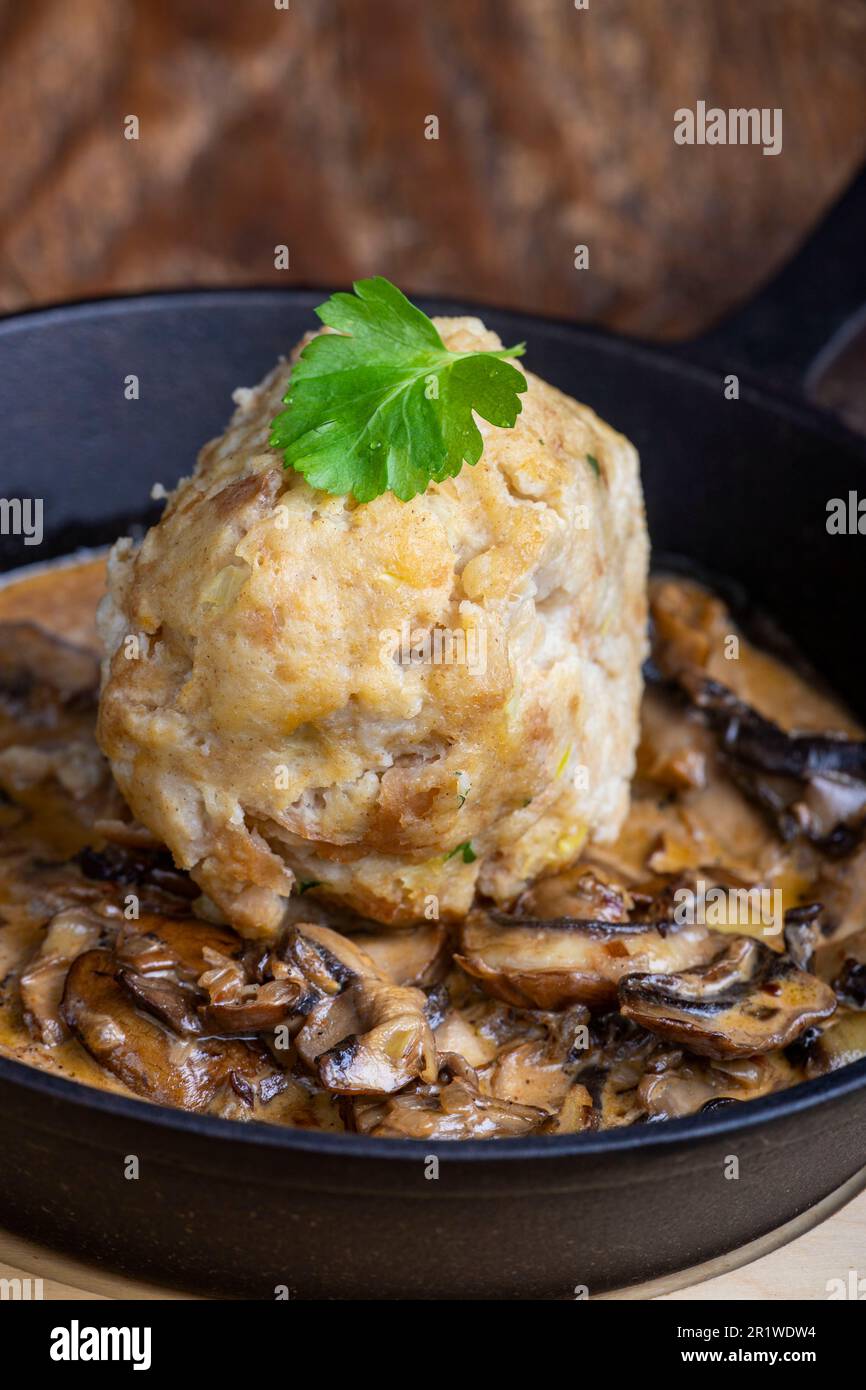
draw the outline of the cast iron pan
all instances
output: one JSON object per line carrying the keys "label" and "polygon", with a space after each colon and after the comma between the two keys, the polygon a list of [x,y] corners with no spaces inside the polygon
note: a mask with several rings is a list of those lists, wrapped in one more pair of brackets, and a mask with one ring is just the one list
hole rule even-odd
{"label": "cast iron pan", "polygon": [[[598,1293],[700,1264],[770,1232],[828,1196],[866,1163],[866,1060],[785,1093],[704,1116],[592,1135],[448,1144],[324,1135],[204,1118],[94,1091],[0,1059],[0,1222],[31,1238],[116,1270],[212,1295],[273,1298],[276,1285],[301,1298],[571,1298],[577,1285]],[[825,532],[826,501],[866,487],[863,442],[791,392],[819,348],[866,298],[866,188],[853,188],[809,247],[740,320],[690,348],[664,351],[567,324],[484,310],[486,321],[508,341],[527,339],[530,368],[591,405],[639,446],[655,552],[675,552],[735,581],[781,622],[861,716],[866,716],[866,680],[859,612],[866,576],[866,544]],[[131,522],[153,520],[150,487],[190,470],[199,444],[225,426],[233,386],[253,383],[311,324],[322,294],[268,289],[154,295],[37,311],[1,323],[2,495],[44,498],[47,541],[38,552],[5,538],[3,568],[112,539]],[[740,400],[724,399],[723,378],[751,356],[765,379],[741,375]],[[124,377],[140,376],[140,400],[124,400]],[[124,1179],[124,1159],[134,1153],[141,1161],[138,1181]],[[725,1177],[729,1155],[739,1159],[739,1179]],[[454,306],[426,303],[428,311],[454,311]]]}

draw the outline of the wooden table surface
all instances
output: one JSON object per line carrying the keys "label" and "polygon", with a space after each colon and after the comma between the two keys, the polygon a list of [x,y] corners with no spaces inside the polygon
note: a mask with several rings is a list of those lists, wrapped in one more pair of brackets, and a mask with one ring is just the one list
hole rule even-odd
{"label": "wooden table surface", "polygon": [[[0,0],[0,312],[68,298],[176,285],[275,283],[343,284],[360,275],[384,273],[405,288],[596,321],[621,330],[660,337],[692,334],[744,297],[793,250],[866,155],[866,4],[853,0],[593,0],[581,11],[569,0],[333,0],[207,0]],[[766,158],[756,146],[680,146],[673,141],[674,112],[699,100],[722,107],[782,108],[783,153]],[[590,247],[589,271],[574,270],[574,246]],[[288,246],[290,267],[274,268],[276,245]],[[127,116],[139,118],[139,139],[123,138]],[[438,140],[424,138],[429,116],[439,120]]]}

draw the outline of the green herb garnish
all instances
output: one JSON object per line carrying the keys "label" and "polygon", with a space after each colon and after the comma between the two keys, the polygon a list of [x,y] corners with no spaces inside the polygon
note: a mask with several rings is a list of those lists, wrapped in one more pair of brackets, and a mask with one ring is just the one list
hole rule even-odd
{"label": "green herb garnish", "polygon": [[463,862],[469,864],[473,863],[477,859],[477,855],[474,850],[470,840],[459,844],[445,856],[445,863],[459,853],[462,853]]}
{"label": "green herb garnish", "polygon": [[595,474],[596,478],[600,478],[600,466],[598,460],[594,455],[587,453],[585,458]]}
{"label": "green herb garnish", "polygon": [[528,388],[522,372],[503,359],[523,355],[524,344],[492,352],[450,352],[430,319],[385,278],[375,277],[354,283],[354,294],[337,293],[315,310],[321,321],[336,332],[317,336],[305,347],[292,372],[285,400],[287,408],[272,421],[270,445],[283,451],[285,465],[301,472],[312,486],[336,495],[353,495],[358,502],[368,502],[389,489],[403,502],[426,490],[429,483],[458,475],[464,463],[477,464],[484,446],[472,412],[498,427],[512,428],[522,407],[518,396]]}
{"label": "green herb garnish", "polygon": [[298,884],[298,893],[301,895],[321,885],[322,881],[316,880],[301,880]]}

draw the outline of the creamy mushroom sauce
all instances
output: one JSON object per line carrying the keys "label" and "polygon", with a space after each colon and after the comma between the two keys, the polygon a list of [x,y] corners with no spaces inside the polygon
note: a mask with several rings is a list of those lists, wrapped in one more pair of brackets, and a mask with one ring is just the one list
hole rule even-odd
{"label": "creamy mushroom sauce", "polygon": [[[853,717],[813,678],[749,642],[721,601],[689,579],[659,578],[651,586],[654,635],[631,812],[616,844],[591,847],[576,865],[532,885],[508,914],[479,902],[465,922],[447,929],[434,921],[399,933],[330,909],[312,886],[292,900],[285,932],[276,946],[244,941],[226,926],[143,828],[132,823],[94,741],[98,667],[94,612],[103,584],[104,560],[90,558],[15,578],[0,590],[0,1053],[86,1084],[231,1118],[392,1136],[461,1138],[572,1132],[667,1118],[749,1100],[866,1056],[866,853],[860,832],[866,811],[866,744]],[[680,920],[689,901],[703,906],[705,920]]]}

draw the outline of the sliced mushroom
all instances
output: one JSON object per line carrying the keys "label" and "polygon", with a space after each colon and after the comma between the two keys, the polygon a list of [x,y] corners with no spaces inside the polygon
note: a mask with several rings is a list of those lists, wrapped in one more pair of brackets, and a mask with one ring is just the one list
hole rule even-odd
{"label": "sliced mushroom", "polygon": [[239,1041],[179,1039],[156,1020],[139,1011],[121,980],[115,956],[105,949],[92,949],[79,956],[69,970],[61,1008],[69,1028],[94,1059],[135,1092],[159,1103],[200,1111],[210,1108],[220,1088],[226,1085],[247,1086],[254,1091],[263,1078],[275,1072],[258,1051]]}
{"label": "sliced mushroom", "polygon": [[675,792],[704,788],[707,784],[713,750],[713,737],[701,720],[684,714],[682,700],[672,701],[669,690],[649,684],[645,690],[641,710],[641,734],[637,757],[637,776],[645,781]]}
{"label": "sliced mushroom", "polygon": [[296,1010],[306,988],[299,979],[257,979],[258,953],[229,928],[192,918],[174,919],[152,915],[142,917],[133,930],[123,934],[118,944],[118,959],[124,967],[119,977],[141,1006],[154,1014],[179,1033],[249,1034],[272,1030]]}
{"label": "sliced mushroom", "polygon": [[357,978],[378,978],[379,971],[372,958],[349,938],[338,932],[317,923],[298,923],[290,928],[280,953],[283,960],[294,967],[308,983],[313,994],[319,997],[334,997]]}
{"label": "sliced mushroom", "polygon": [[[791,669],[802,665],[786,643],[784,667],[774,656],[759,652],[744,639],[730,688],[719,680],[731,633],[737,630],[724,604],[695,583],[666,579],[652,584],[653,666],[662,677],[675,683],[703,716],[715,736],[729,774],[742,793],[759,807],[784,841],[804,835],[830,854],[847,855],[860,842],[866,825],[866,741],[857,736],[854,722],[818,689],[813,673]],[[804,718],[807,731],[796,731],[794,721]],[[772,645],[779,650],[777,633]],[[762,713],[750,701],[760,702]]]}
{"label": "sliced mushroom", "polygon": [[784,939],[786,952],[799,969],[808,972],[811,968],[814,954],[821,940],[821,927],[820,922],[822,907],[820,903],[813,903],[788,909],[784,916]]}
{"label": "sliced mushroom", "polygon": [[839,973],[833,981],[833,987],[839,1001],[851,1009],[860,1010],[866,1009],[866,964],[849,956],[845,960]]}
{"label": "sliced mushroom", "polygon": [[532,1106],[551,1115],[559,1112],[572,1085],[572,1080],[565,1069],[563,1058],[552,1053],[545,1039],[520,1043],[503,1051],[479,1073],[488,1092],[498,1099]]}
{"label": "sliced mushroom", "polygon": [[88,740],[70,739],[44,746],[32,744],[12,744],[0,751],[0,787],[13,798],[52,779],[74,801],[82,801],[96,791],[107,778],[108,772],[107,764],[95,744]]}
{"label": "sliced mushroom", "polygon": [[98,657],[93,652],[66,642],[31,622],[5,622],[0,625],[0,706],[7,715],[24,724],[45,727],[55,726],[62,712],[68,709],[83,709],[95,704],[99,675]]}
{"label": "sliced mushroom", "polygon": [[178,1035],[192,1035],[202,1033],[202,1023],[197,1012],[198,995],[194,989],[176,979],[152,974],[140,974],[133,970],[120,967],[117,978],[126,989],[136,1005],[164,1023]]}
{"label": "sliced mushroom", "polygon": [[715,595],[696,584],[676,578],[658,577],[651,585],[651,607],[653,646],[653,665],[663,678],[676,680],[683,671],[704,670],[710,662],[714,652],[723,650],[724,640],[731,627],[731,620],[724,603]]}
{"label": "sliced mushroom", "polygon": [[198,980],[199,988],[206,994],[208,1002],[201,1008],[201,1020],[207,1030],[225,1034],[253,1033],[273,1030],[296,1012],[305,995],[305,983],[297,979],[288,978],[260,981],[251,979],[244,961],[233,960],[206,948],[204,952],[210,967]]}
{"label": "sliced mushroom", "polygon": [[780,1050],[765,1055],[743,1059],[712,1060],[676,1052],[671,1052],[663,1067],[645,1074],[638,1087],[638,1096],[651,1120],[677,1118],[698,1112],[707,1113],[731,1104],[754,1099],[791,1085],[804,1076]]}
{"label": "sliced mushroom", "polygon": [[116,949],[120,964],[140,974],[149,975],[173,972],[186,983],[194,985],[209,966],[208,952],[229,958],[240,954],[244,948],[244,941],[230,928],[191,917],[173,917],[144,912],[136,921],[125,924],[118,938]]}
{"label": "sliced mushroom", "polygon": [[831,984],[840,1002],[848,1008],[857,1011],[866,1009],[866,928],[845,937],[822,943],[815,953],[813,968],[820,978]]}
{"label": "sliced mushroom", "polygon": [[518,1137],[538,1129],[547,1117],[544,1110],[482,1094],[477,1074],[459,1058],[445,1057],[436,1082],[418,1087],[383,1101],[355,1100],[353,1107],[354,1125],[359,1132],[377,1137],[398,1137],[430,1140],[451,1139]]}
{"label": "sliced mushroom", "polygon": [[115,945],[119,980],[139,1007],[152,1014],[180,1035],[198,1034],[204,1030],[199,1008],[206,997],[198,983],[214,957],[228,966],[235,966],[228,953],[239,955],[243,948],[243,941],[229,928],[191,918],[173,918],[155,914],[144,914],[134,923],[124,925]]}
{"label": "sliced mushroom", "polygon": [[586,1087],[580,1083],[572,1083],[558,1111],[546,1121],[542,1128],[545,1134],[563,1134],[574,1133],[593,1128],[594,1106],[592,1096]]}
{"label": "sliced mushroom", "polygon": [[850,1064],[866,1055],[866,1012],[840,1008],[829,1024],[822,1028],[814,1027],[809,1029],[786,1050],[786,1057],[796,1066],[802,1067],[807,1077],[814,1077]]}
{"label": "sliced mushroom", "polygon": [[117,887],[135,887],[143,911],[170,915],[188,911],[187,904],[199,894],[199,889],[186,874],[176,869],[167,851],[162,848],[150,849],[108,842],[104,849],[85,848],[74,859],[85,878],[110,884]]}
{"label": "sliced mushroom", "polygon": [[516,918],[496,910],[471,912],[462,929],[457,963],[495,996],[519,1008],[558,1009],[580,1002],[596,1008],[615,1001],[618,981],[636,971],[656,971],[665,967],[679,969],[709,960],[715,949],[713,935],[703,925],[689,924],[618,922],[565,918],[549,920]]}
{"label": "sliced mushroom", "polygon": [[708,715],[711,725],[720,735],[724,749],[739,760],[767,774],[804,780],[822,777],[837,777],[854,780],[858,784],[866,783],[866,740],[852,740],[843,734],[788,733],[738,698],[729,688],[715,680],[686,673],[680,677],[681,683],[695,704]]}
{"label": "sliced mushroom", "polygon": [[308,1015],[295,1041],[299,1056],[329,1090],[342,1094],[371,1093],[390,1094],[416,1079],[435,1076],[436,1047],[426,1013],[426,998],[420,990],[398,986],[386,978],[372,958],[353,940],[318,924],[298,923],[291,927],[280,953],[290,978],[302,980],[307,988],[296,1009]]}
{"label": "sliced mushroom", "polygon": [[61,1003],[67,974],[72,962],[79,955],[99,944],[109,929],[109,922],[84,906],[63,910],[52,918],[40,947],[20,978],[20,995],[25,1020],[33,1036],[47,1046],[56,1046],[69,1036],[61,1011]]}
{"label": "sliced mushroom", "polygon": [[425,998],[421,991],[372,978],[360,978],[335,1000],[325,1000],[312,1011],[297,1038],[298,1053],[318,1074],[326,1088],[341,1094],[391,1094],[418,1078],[429,1081],[436,1076],[436,1046],[424,1012]]}
{"label": "sliced mushroom", "polygon": [[629,892],[620,884],[585,865],[580,864],[561,873],[540,879],[524,892],[517,902],[515,912],[517,916],[545,920],[568,918],[617,923],[627,921],[632,902]]}
{"label": "sliced mushroom", "polygon": [[426,987],[438,982],[447,967],[450,952],[448,934],[440,924],[431,922],[404,931],[392,930],[358,933],[351,938],[353,944],[362,949],[371,959],[381,974],[396,985]]}
{"label": "sliced mushroom", "polygon": [[678,1118],[695,1113],[720,1097],[705,1075],[686,1067],[684,1072],[674,1068],[658,1073],[646,1073],[638,1085],[637,1098],[651,1119],[669,1119]]}
{"label": "sliced mushroom", "polygon": [[720,752],[737,786],[769,816],[783,841],[803,834],[830,853],[849,854],[862,837],[866,806],[866,742],[838,733],[789,733],[753,709],[719,682],[687,670],[679,675],[680,684],[708,720],[719,741]]}
{"label": "sliced mushroom", "polygon": [[687,1045],[692,1052],[716,1058],[749,1057],[786,1046],[810,1025],[831,1015],[836,1007],[836,997],[826,984],[797,968],[789,958],[771,950],[765,944],[750,937],[732,936],[713,961],[676,974],[648,973],[628,976],[618,985],[621,1013],[657,1035]]}
{"label": "sliced mushroom", "polygon": [[866,919],[866,846],[861,845],[850,855],[843,857],[820,855],[816,875],[812,880],[809,889],[810,896],[823,907],[821,922],[822,935],[829,940],[848,939],[860,931]]}
{"label": "sliced mushroom", "polygon": [[[647,1071],[653,1072],[666,1064],[670,1048],[644,1029],[614,1013],[594,1016],[582,1046],[574,1046],[570,1056],[570,1069],[575,1085],[585,1089],[590,1098],[591,1108],[584,1117],[586,1128],[607,1129],[638,1122],[647,1116],[637,1089]],[[575,1101],[567,1097],[565,1106],[566,1111]]]}
{"label": "sliced mushroom", "polygon": [[475,1065],[484,1093],[501,1099],[526,1104],[544,1110],[551,1116],[560,1114],[574,1085],[576,1059],[582,1055],[589,1032],[590,1014],[586,1007],[579,1005],[567,1011],[516,1016],[508,1011],[515,1025],[508,1030],[508,1018],[502,1020],[507,1030],[494,1057],[484,1065]]}

